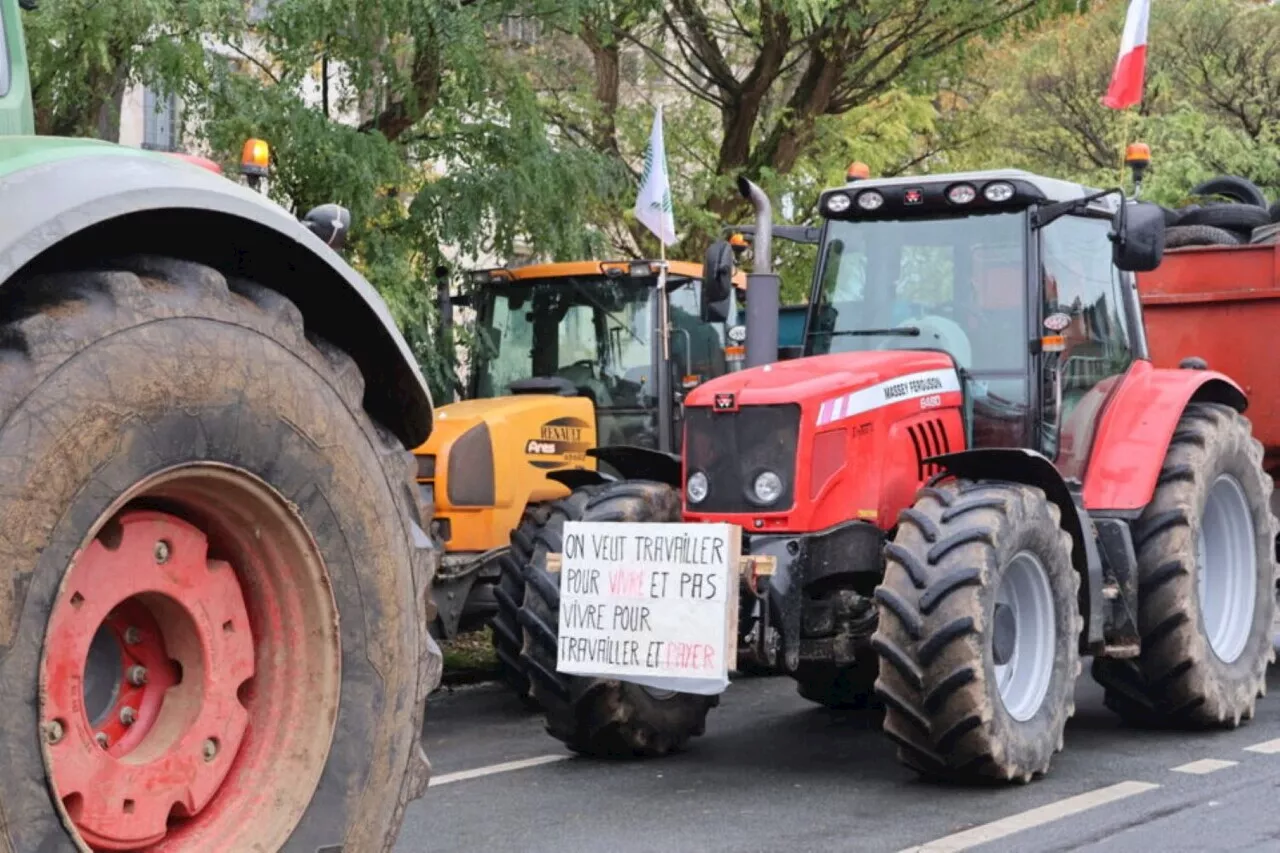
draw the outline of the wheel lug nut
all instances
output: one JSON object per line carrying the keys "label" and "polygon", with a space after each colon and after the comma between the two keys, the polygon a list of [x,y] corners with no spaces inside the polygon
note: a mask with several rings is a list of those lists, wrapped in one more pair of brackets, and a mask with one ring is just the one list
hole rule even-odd
{"label": "wheel lug nut", "polygon": [[213,739],[208,739],[203,742],[202,750],[204,759],[206,762],[210,762],[216,757],[218,749],[216,741]]}
{"label": "wheel lug nut", "polygon": [[109,745],[109,739],[106,733],[100,732],[95,735],[95,740],[102,749],[107,749]]}
{"label": "wheel lug nut", "polygon": [[131,726],[137,721],[136,712],[134,708],[127,706],[122,708],[119,715],[121,723],[126,726]]}
{"label": "wheel lug nut", "polygon": [[44,734],[47,742],[52,745],[59,743],[64,737],[65,731],[61,723],[56,719],[45,724],[43,727]]}
{"label": "wheel lug nut", "polygon": [[170,555],[170,545],[164,540],[159,540],[156,544],[154,550],[154,557],[157,563],[163,564],[167,561]]}
{"label": "wheel lug nut", "polygon": [[126,629],[124,636],[125,644],[134,645],[139,643],[141,639],[141,635],[138,628],[131,626]]}
{"label": "wheel lug nut", "polygon": [[141,686],[145,684],[147,680],[147,673],[146,668],[140,665],[132,665],[127,672],[127,678],[130,684],[134,686]]}

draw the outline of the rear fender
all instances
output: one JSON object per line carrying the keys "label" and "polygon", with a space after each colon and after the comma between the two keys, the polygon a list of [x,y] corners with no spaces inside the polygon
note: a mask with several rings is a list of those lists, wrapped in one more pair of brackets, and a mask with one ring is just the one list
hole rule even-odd
{"label": "rear fender", "polygon": [[1062,528],[1073,538],[1072,561],[1081,578],[1079,598],[1080,611],[1085,618],[1085,629],[1081,639],[1081,648],[1096,648],[1103,643],[1106,614],[1103,592],[1103,568],[1088,513],[1078,502],[1066,482],[1051,461],[1041,454],[1029,449],[974,449],[933,457],[926,461],[940,466],[947,474],[971,480],[992,480],[1019,483],[1039,488],[1060,509]]}
{"label": "rear fender", "polygon": [[171,156],[118,153],[114,146],[102,146],[107,150],[52,158],[4,175],[0,214],[0,283],[12,282],[20,273],[72,267],[140,253],[159,254],[208,265],[231,277],[244,277],[281,292],[299,307],[307,328],[352,355],[367,380],[364,406],[375,419],[394,432],[407,447],[418,447],[430,433],[432,418],[431,396],[413,354],[381,297],[367,281],[283,208],[244,186]]}
{"label": "rear fender", "polygon": [[1091,512],[1128,513],[1137,514],[1150,502],[1173,433],[1188,404],[1194,402],[1213,402],[1226,404],[1242,412],[1247,408],[1247,396],[1235,382],[1223,374],[1207,370],[1154,368],[1148,361],[1134,363],[1102,413],[1085,473],[1083,493],[1084,504]]}

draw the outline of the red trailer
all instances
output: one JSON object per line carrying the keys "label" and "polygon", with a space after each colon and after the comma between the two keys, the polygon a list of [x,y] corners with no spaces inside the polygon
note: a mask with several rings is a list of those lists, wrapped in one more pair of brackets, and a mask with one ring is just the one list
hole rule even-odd
{"label": "red trailer", "polygon": [[[1265,466],[1273,478],[1280,479],[1280,387],[1275,356],[1280,356],[1280,341],[1271,337],[1280,334],[1280,243],[1204,246],[1167,250],[1160,267],[1137,276],[1151,357],[1157,367],[1194,366],[1186,359],[1200,359],[1210,368],[1234,378],[1249,397],[1247,415],[1252,422],[1254,435],[1266,447]],[[1278,501],[1273,498],[1273,511],[1280,515]]]}

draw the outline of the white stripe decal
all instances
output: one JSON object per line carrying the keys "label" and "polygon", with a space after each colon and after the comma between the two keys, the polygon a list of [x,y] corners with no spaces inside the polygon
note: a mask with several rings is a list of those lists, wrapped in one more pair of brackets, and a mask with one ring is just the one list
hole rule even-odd
{"label": "white stripe decal", "polygon": [[816,420],[819,426],[860,415],[891,404],[932,395],[960,392],[959,377],[954,369],[944,368],[897,377],[822,403]]}

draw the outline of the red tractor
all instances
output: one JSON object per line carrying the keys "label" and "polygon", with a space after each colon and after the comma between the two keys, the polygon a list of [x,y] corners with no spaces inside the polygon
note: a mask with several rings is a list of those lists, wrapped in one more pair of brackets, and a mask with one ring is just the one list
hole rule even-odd
{"label": "red tractor", "polygon": [[[1090,656],[1111,708],[1133,723],[1233,728],[1251,717],[1270,661],[1276,530],[1262,448],[1243,415],[1247,396],[1231,378],[1211,371],[1152,367],[1133,272],[1155,270],[1163,255],[1164,213],[1157,206],[1020,171],[999,171],[860,181],[822,194],[823,230],[801,359],[776,361],[777,278],[769,273],[768,200],[747,181],[742,190],[757,203],[756,268],[748,283],[747,369],[704,383],[683,404],[683,459],[653,458],[653,480],[583,484],[524,551],[528,587],[522,609],[526,659],[552,735],[589,754],[660,754],[699,734],[717,697],[658,691],[623,681],[570,676],[557,671],[558,577],[546,571],[560,545],[562,521],[732,522],[743,528],[743,554],[772,556],[773,573],[742,581],[737,654],[794,676],[802,696],[829,706],[856,705],[877,696],[901,760],[929,778],[1027,780],[1046,772],[1062,741],[1082,656]],[[723,244],[709,253],[707,299],[728,287]]]}

